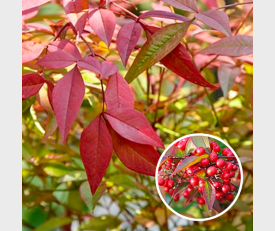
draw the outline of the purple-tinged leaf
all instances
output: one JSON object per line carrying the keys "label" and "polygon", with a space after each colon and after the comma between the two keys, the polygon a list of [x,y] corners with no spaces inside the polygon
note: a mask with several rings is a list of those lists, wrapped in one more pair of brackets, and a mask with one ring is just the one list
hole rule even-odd
{"label": "purple-tinged leaf", "polygon": [[42,140],[43,142],[47,142],[46,141],[56,130],[58,126],[55,116],[51,113],[51,115],[50,113],[47,119],[47,123],[44,136]]}
{"label": "purple-tinged leaf", "polygon": [[173,49],[177,47],[182,40],[191,22],[185,23],[179,23],[171,24],[160,29],[150,36],[139,52],[130,68],[127,73],[125,78],[128,83],[132,82],[134,79],[144,71],[149,68],[156,63],[161,60],[170,53]]}
{"label": "purple-tinged leaf", "polygon": [[23,0],[22,3],[22,11],[28,10],[34,8],[35,8],[46,3],[50,1],[51,0]]}
{"label": "purple-tinged leaf", "polygon": [[82,59],[81,55],[78,49],[75,44],[66,39],[61,39],[63,40],[59,40],[55,41],[48,45],[48,51],[52,52],[61,51],[68,53],[68,55],[71,55],[77,58],[78,59]]}
{"label": "purple-tinged leaf", "polygon": [[193,199],[194,198],[195,198],[198,192],[198,191],[193,189],[189,194],[187,198],[186,199],[185,204],[186,204],[190,203]]}
{"label": "purple-tinged leaf", "polygon": [[35,73],[30,73],[32,74],[26,74],[22,76],[22,98],[23,100],[32,96],[38,93],[41,88],[45,82],[45,81],[40,75]]}
{"label": "purple-tinged leaf", "polygon": [[113,12],[108,10],[102,9],[98,9],[100,10],[92,11],[89,17],[89,23],[91,27],[98,36],[104,41],[107,46],[111,46],[110,45],[115,28],[116,20],[116,18]]}
{"label": "purple-tinged leaf", "polygon": [[241,71],[240,67],[232,66],[234,65],[225,64],[221,64],[218,69],[218,76],[219,82],[221,86],[222,91],[224,96],[227,97],[228,93],[232,88],[236,77],[241,73]]}
{"label": "purple-tinged leaf", "polygon": [[38,60],[37,64],[41,66],[46,67],[52,69],[60,69],[64,68],[73,64],[77,61],[76,57],[73,56],[64,51],[58,50],[59,51],[52,52],[46,55],[39,60]]}
{"label": "purple-tinged leaf", "polygon": [[126,24],[122,27],[118,33],[117,38],[117,49],[121,58],[121,59],[123,63],[125,67],[127,63],[127,61],[130,55],[137,43],[141,34],[141,29],[142,29],[139,23],[133,22]]}
{"label": "purple-tinged leaf", "polygon": [[216,198],[213,205],[213,208],[219,213],[223,212],[222,211],[221,206],[220,208],[219,202]]}
{"label": "purple-tinged leaf", "polygon": [[199,147],[210,148],[210,145],[208,137],[204,136],[193,136],[191,137],[192,141],[196,147]]}
{"label": "purple-tinged leaf", "polygon": [[193,150],[197,149],[197,147],[194,143],[192,139],[189,139],[186,144],[186,149],[185,147],[186,154],[188,154]]}
{"label": "purple-tinged leaf", "polygon": [[140,112],[133,109],[127,108],[116,108],[118,109],[107,110],[104,114],[113,129],[120,135],[126,139],[137,143],[160,147],[160,148],[164,148],[163,144],[158,136],[152,128],[145,116]]}
{"label": "purple-tinged leaf", "polygon": [[173,192],[173,196],[178,195],[176,194],[181,194],[188,188],[188,184],[190,183],[186,182],[181,182],[183,183],[179,183],[175,189],[174,194]]}
{"label": "purple-tinged leaf", "polygon": [[215,196],[216,192],[215,188],[210,182],[206,180],[203,186],[203,196],[205,200],[205,202],[209,211],[211,212],[213,206],[216,199]]}
{"label": "purple-tinged leaf", "polygon": [[101,65],[100,63],[96,58],[92,57],[86,57],[82,59],[77,61],[77,65],[82,68],[96,73],[97,74],[101,74]]}
{"label": "purple-tinged leaf", "polygon": [[158,160],[160,156],[156,150],[151,146],[147,145],[141,145],[130,141],[125,139],[120,136],[111,128],[110,128],[114,149],[118,157],[125,166],[130,169],[136,172],[147,175],[154,176]]}
{"label": "purple-tinged leaf", "polygon": [[87,0],[63,0],[63,6],[66,13],[68,17],[72,24],[80,35],[81,35],[86,24],[86,20],[88,16],[88,4]]}
{"label": "purple-tinged leaf", "polygon": [[[39,10],[39,6],[34,8],[33,8],[22,11],[22,21],[25,21],[31,18],[32,18],[38,14]],[[25,25],[26,27],[26,24]]]}
{"label": "purple-tinged leaf", "polygon": [[149,11],[140,15],[139,18],[141,19],[145,18],[150,17],[165,18],[170,19],[181,21],[188,22],[190,21],[190,19],[184,16],[177,14],[165,11],[157,10],[153,10],[155,11]]}
{"label": "purple-tinged leaf", "polygon": [[170,176],[171,177],[175,175],[177,173],[181,171],[185,171],[188,167],[192,166],[199,162],[204,158],[208,158],[209,155],[207,154],[205,154],[200,156],[194,155],[196,156],[190,156],[180,161],[178,165],[174,171]]}
{"label": "purple-tinged leaf", "polygon": [[202,12],[195,15],[195,16],[198,20],[202,22],[208,26],[221,32],[228,36],[231,36],[231,29],[229,23],[229,19],[226,13],[222,11],[214,10],[210,10],[208,11]]}
{"label": "purple-tinged leaf", "polygon": [[36,43],[32,41],[26,41],[22,43],[22,64],[26,63],[35,59],[40,55],[45,47],[44,45],[37,43]]}
{"label": "purple-tinged leaf", "polygon": [[106,78],[116,73],[117,71],[118,73],[118,69],[116,65],[109,61],[103,61],[101,64],[101,79],[108,79]]}
{"label": "purple-tinged leaf", "polygon": [[59,129],[62,138],[62,142],[65,143],[68,134],[77,116],[78,112],[83,100],[85,92],[85,86],[81,75],[77,67],[74,67],[71,71],[64,75],[62,79],[58,81],[53,90],[53,106]]}
{"label": "purple-tinged leaf", "polygon": [[190,12],[198,12],[196,0],[161,0],[164,2],[179,9]]}
{"label": "purple-tinged leaf", "polygon": [[237,35],[236,36],[232,36],[224,38],[210,45],[204,49],[199,52],[201,54],[212,54],[219,55],[232,56],[236,56],[249,55],[253,53],[253,36]]}
{"label": "purple-tinged leaf", "polygon": [[80,141],[80,153],[82,161],[84,165],[90,187],[93,195],[94,195],[98,187],[99,186],[108,166],[111,159],[113,149],[112,140],[111,136],[106,125],[103,121],[100,114],[86,127],[82,133]]}
{"label": "purple-tinged leaf", "polygon": [[130,88],[128,84],[121,75],[117,72],[117,73],[111,76],[108,81],[107,86],[105,93],[105,98],[106,102],[107,110],[109,110],[117,108],[134,108],[134,99]]}

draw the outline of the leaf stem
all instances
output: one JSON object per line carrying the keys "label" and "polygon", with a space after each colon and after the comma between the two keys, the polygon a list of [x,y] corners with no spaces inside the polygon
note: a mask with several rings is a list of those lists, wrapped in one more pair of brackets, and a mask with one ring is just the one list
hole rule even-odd
{"label": "leaf stem", "polygon": [[93,57],[95,56],[95,55],[90,45],[85,38],[84,38],[81,34],[80,37],[87,46],[89,49]]}
{"label": "leaf stem", "polygon": [[217,10],[227,8],[234,7],[240,5],[253,4],[253,1],[249,1],[249,2],[236,3],[223,6],[213,9],[213,10]]}
{"label": "leaf stem", "polygon": [[158,108],[159,104],[160,97],[162,84],[165,71],[165,69],[163,68],[161,68],[160,71],[161,72],[160,75],[159,87],[157,100],[155,114],[154,119],[154,123],[152,124],[155,124],[157,119]]}
{"label": "leaf stem", "polygon": [[63,32],[66,27],[70,26],[70,23],[66,23],[60,30],[57,35],[56,35],[54,40],[52,41],[56,41],[56,39],[60,37],[61,33]]}
{"label": "leaf stem", "polygon": [[100,80],[102,92],[102,99],[103,97],[102,101],[103,99],[102,106],[102,112],[104,112],[105,100],[105,95],[103,86],[103,82],[104,81]]}

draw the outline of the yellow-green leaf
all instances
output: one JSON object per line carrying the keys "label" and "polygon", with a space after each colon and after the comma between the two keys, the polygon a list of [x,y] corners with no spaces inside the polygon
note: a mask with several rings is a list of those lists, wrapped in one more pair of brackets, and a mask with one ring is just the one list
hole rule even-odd
{"label": "yellow-green leaf", "polygon": [[191,22],[185,22],[183,23],[179,23],[171,24],[162,28],[152,35],[143,46],[140,51],[136,57],[125,78],[128,83],[132,82],[134,79],[144,71],[159,61],[172,51],[182,40]]}

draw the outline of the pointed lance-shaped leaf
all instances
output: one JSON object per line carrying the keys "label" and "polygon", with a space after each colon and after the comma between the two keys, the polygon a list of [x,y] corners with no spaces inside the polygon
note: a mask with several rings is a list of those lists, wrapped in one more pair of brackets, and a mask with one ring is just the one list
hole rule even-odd
{"label": "pointed lance-shaped leaf", "polygon": [[32,96],[38,93],[38,92],[41,88],[45,82],[45,81],[39,74],[33,73],[29,73],[31,74],[26,74],[22,76],[22,98],[23,100]]}
{"label": "pointed lance-shaped leaf", "polygon": [[89,23],[91,27],[94,31],[105,43],[108,47],[110,45],[115,28],[116,20],[116,18],[113,12],[109,10],[103,9],[97,9],[99,10],[92,11],[89,16]]}
{"label": "pointed lance-shaped leaf", "polygon": [[222,11],[214,10],[210,10],[196,14],[195,15],[195,16],[198,20],[202,22],[208,26],[221,32],[228,36],[231,36],[231,29],[229,23],[229,19],[226,13]]}
{"label": "pointed lance-shaped leaf", "polygon": [[121,75],[117,72],[117,73],[111,76],[108,81],[107,86],[105,93],[105,98],[107,109],[108,110],[109,110],[117,108],[134,108],[134,100],[131,89],[130,88],[128,84]]}
{"label": "pointed lance-shaped leaf", "polygon": [[193,136],[191,137],[193,144],[197,147],[211,148],[210,147],[209,138],[205,136]]}
{"label": "pointed lance-shaped leaf", "polygon": [[154,176],[158,160],[160,156],[156,150],[151,146],[138,144],[125,139],[117,134],[110,126],[109,130],[111,133],[114,149],[118,157],[125,166],[130,169],[138,173],[144,174],[147,175]]}
{"label": "pointed lance-shaped leaf", "polygon": [[71,55],[77,58],[78,59],[82,59],[82,57],[78,49],[75,44],[66,39],[61,39],[63,40],[58,40],[53,42],[48,45],[48,51],[53,52],[62,50],[61,51],[68,53],[68,55]]}
{"label": "pointed lance-shaped leaf", "polygon": [[172,177],[173,176],[177,173],[181,171],[183,171],[187,168],[194,165],[195,164],[199,162],[204,158],[208,158],[209,155],[207,154],[205,154],[200,156],[194,155],[196,156],[190,156],[180,161],[178,165],[174,171],[170,176]]}
{"label": "pointed lance-shaped leaf", "polygon": [[118,33],[117,38],[117,49],[121,58],[121,59],[123,63],[125,67],[127,63],[127,61],[130,55],[137,43],[141,34],[141,30],[142,28],[139,23],[133,22],[126,24],[122,27]]}
{"label": "pointed lance-shaped leaf", "polygon": [[82,161],[84,165],[90,187],[93,195],[99,186],[108,166],[112,155],[113,148],[112,143],[112,139],[107,127],[102,119],[100,114],[86,127],[82,133],[80,141],[80,153]]}
{"label": "pointed lance-shaped leaf", "polygon": [[190,12],[198,12],[196,0],[161,0],[164,2],[179,9]]}
{"label": "pointed lance-shaped leaf", "polygon": [[221,64],[218,69],[218,76],[219,82],[221,86],[223,93],[224,96],[227,97],[228,93],[231,89],[233,86],[235,79],[241,72],[241,71],[240,67],[232,66],[234,65],[225,64]]}
{"label": "pointed lance-shaped leaf", "polygon": [[[213,85],[206,81],[197,69],[193,63],[189,53],[183,44],[180,44],[160,61],[163,65],[181,77],[191,82],[200,86],[208,87],[212,88],[216,88],[217,87]],[[145,29],[148,38],[149,37],[150,37],[159,30],[159,28],[146,26]]]}
{"label": "pointed lance-shaped leaf", "polygon": [[182,40],[191,22],[185,23],[179,23],[171,24],[160,29],[148,38],[147,42],[145,43],[136,57],[125,78],[128,83],[132,82],[137,76],[150,67],[162,59],[174,49]]}
{"label": "pointed lance-shaped leaf", "polygon": [[108,79],[106,78],[116,73],[118,70],[117,66],[113,63],[109,61],[103,61],[101,64],[101,79],[105,79],[103,78]]}
{"label": "pointed lance-shaped leaf", "polygon": [[81,35],[86,24],[86,20],[88,15],[88,4],[87,0],[63,0],[63,6],[66,13],[68,17],[72,24],[78,32]]}
{"label": "pointed lance-shaped leaf", "polygon": [[65,143],[68,134],[70,130],[72,125],[76,118],[84,97],[85,91],[85,86],[81,75],[77,67],[74,67],[71,71],[64,75],[62,79],[58,81],[54,88],[53,93],[53,103],[54,111],[62,139],[63,143]]}
{"label": "pointed lance-shaped leaf", "polygon": [[96,58],[92,57],[86,57],[82,59],[77,61],[77,65],[82,68],[93,72],[97,74],[101,74],[101,64]]}
{"label": "pointed lance-shaped leaf", "polygon": [[137,143],[160,147],[160,148],[164,148],[163,144],[158,136],[152,128],[145,116],[140,112],[133,109],[127,108],[116,108],[118,109],[107,110],[104,114],[113,129],[121,136],[129,140]]}
{"label": "pointed lance-shaped leaf", "polygon": [[64,51],[60,50],[57,51],[49,53],[40,59],[37,63],[38,65],[52,69],[61,69],[71,65],[77,61],[76,57],[73,56]]}
{"label": "pointed lance-shaped leaf", "polygon": [[44,4],[50,1],[51,0],[23,0],[22,3],[22,11],[28,10],[34,8],[39,7],[39,6]]}
{"label": "pointed lance-shaped leaf", "polygon": [[26,63],[35,59],[40,55],[45,47],[44,45],[37,43],[36,43],[32,41],[24,41],[22,44],[22,64]]}
{"label": "pointed lance-shaped leaf", "polygon": [[215,196],[216,192],[215,188],[210,182],[206,180],[203,186],[203,196],[205,200],[205,202],[209,211],[211,211],[214,203],[215,201]]}
{"label": "pointed lance-shaped leaf", "polygon": [[249,55],[253,53],[253,38],[252,36],[240,35],[235,35],[237,36],[232,36],[224,38],[210,45],[204,49],[199,52],[201,54],[215,54],[215,55],[236,56]]}
{"label": "pointed lance-shaped leaf", "polygon": [[190,19],[184,16],[170,12],[158,10],[152,10],[154,11],[149,11],[144,13],[139,16],[140,19],[147,18],[147,17],[151,17],[164,18],[176,20],[185,22],[189,22],[190,20]]}

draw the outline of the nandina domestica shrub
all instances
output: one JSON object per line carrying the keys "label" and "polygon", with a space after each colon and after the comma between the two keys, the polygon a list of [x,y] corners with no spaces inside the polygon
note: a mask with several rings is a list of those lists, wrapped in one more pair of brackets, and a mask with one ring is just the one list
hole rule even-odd
{"label": "nandina domestica shrub", "polygon": [[[26,230],[46,227],[70,230],[79,224],[79,229],[87,230],[126,229],[139,230],[150,229],[153,225],[170,231],[184,225],[188,229],[190,224],[177,222],[161,201],[157,193],[153,176],[160,154],[165,146],[182,136],[196,132],[213,134],[227,141],[244,159],[245,190],[233,212],[224,215],[227,219],[203,224],[204,229],[234,224],[234,228],[242,222],[241,228],[248,227],[252,216],[252,163],[252,139],[253,129],[252,106],[253,64],[252,51],[253,19],[252,2],[235,1],[177,0],[149,1],[141,0],[122,1],[108,0],[22,0],[22,34],[23,164],[23,223]],[[201,224],[194,223],[195,228],[202,228]]]}
{"label": "nandina domestica shrub", "polygon": [[[237,158],[231,150],[218,140],[205,136],[195,135],[181,140],[172,145],[163,156],[160,162],[157,174],[157,182],[163,197],[168,204],[175,211],[186,216],[199,219],[199,218],[212,217],[224,211],[230,205],[240,190],[241,170]],[[196,206],[202,209],[202,217],[199,217],[195,214],[186,214],[185,207]]]}

